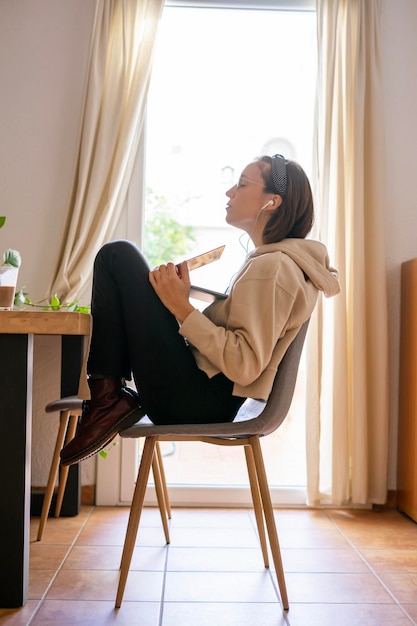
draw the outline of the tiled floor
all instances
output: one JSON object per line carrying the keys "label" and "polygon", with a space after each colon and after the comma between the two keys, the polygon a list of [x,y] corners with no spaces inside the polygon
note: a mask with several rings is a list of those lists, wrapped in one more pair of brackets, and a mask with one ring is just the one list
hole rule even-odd
{"label": "tiled floor", "polygon": [[280,607],[274,574],[263,567],[251,510],[175,509],[170,523],[171,545],[165,546],[158,510],[145,509],[140,526],[134,555],[121,609],[114,609],[119,564],[129,509],[83,507],[79,517],[48,520],[42,543],[35,542],[38,520],[33,518],[31,529],[31,559],[29,599],[24,608],[17,610],[0,609],[0,625],[81,626],[118,624],[124,626],[320,626],[408,626],[417,623],[417,524],[394,511],[275,510],[282,551],[291,610],[285,615]]}

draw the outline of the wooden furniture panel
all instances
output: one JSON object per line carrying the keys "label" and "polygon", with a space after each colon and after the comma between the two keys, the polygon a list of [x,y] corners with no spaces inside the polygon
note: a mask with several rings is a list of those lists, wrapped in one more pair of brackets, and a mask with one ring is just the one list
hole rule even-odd
{"label": "wooden furniture panel", "polygon": [[400,349],[399,412],[398,457],[398,481],[397,485],[398,495],[398,508],[417,522],[417,258],[401,264],[401,326]]}

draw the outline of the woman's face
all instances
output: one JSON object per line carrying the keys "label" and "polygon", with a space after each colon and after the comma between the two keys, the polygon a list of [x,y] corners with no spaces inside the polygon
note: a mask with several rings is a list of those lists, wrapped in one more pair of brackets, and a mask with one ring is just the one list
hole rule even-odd
{"label": "woman's face", "polygon": [[256,231],[262,232],[265,221],[264,217],[267,218],[267,210],[271,208],[271,205],[265,206],[274,198],[273,194],[264,192],[264,183],[259,166],[255,163],[250,163],[243,171],[240,177],[239,182],[227,191],[226,195],[229,199],[226,209],[227,213],[226,218],[226,222],[234,226],[247,232],[252,238]]}

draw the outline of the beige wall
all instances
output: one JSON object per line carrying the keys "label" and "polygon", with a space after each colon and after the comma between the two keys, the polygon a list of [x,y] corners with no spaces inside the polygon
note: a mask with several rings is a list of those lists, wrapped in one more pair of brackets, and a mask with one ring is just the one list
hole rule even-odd
{"label": "beige wall", "polygon": [[[26,285],[33,299],[42,298],[51,277],[51,262],[59,248],[73,172],[88,56],[88,47],[93,18],[95,0],[0,0],[0,214],[8,216],[7,228],[0,231],[0,251],[5,247],[16,247],[22,252],[23,262],[19,286]],[[417,11],[416,0],[382,0],[384,100],[387,148],[385,202],[381,209],[381,219],[386,219],[391,365],[391,431],[389,487],[395,489],[397,427],[400,288],[399,282],[401,262],[417,256],[417,182],[415,147],[417,143],[417,125],[414,120],[417,107],[417,81],[415,72]],[[34,415],[34,447],[33,484],[46,484],[45,474],[52,448],[53,428],[45,423],[43,415]],[[55,351],[48,342],[42,348],[43,358],[49,358]],[[43,389],[38,390],[39,412],[47,396]],[[92,481],[92,469],[82,476],[84,485]],[[41,373],[43,365],[41,360],[38,366]]]}
{"label": "beige wall", "polygon": [[[59,250],[74,168],[89,49],[89,41],[94,14],[95,0],[0,0],[0,214],[8,216],[6,225],[0,232],[0,251],[9,246],[21,251],[23,261],[19,277],[18,288],[25,286],[34,302],[45,297],[52,270],[52,262]],[[35,343],[33,442],[32,451],[32,485],[45,486],[58,425],[57,416],[46,416],[43,411],[45,404],[59,395],[59,380],[50,373],[59,371],[60,345],[55,338],[38,337]],[[90,463],[82,467],[82,480],[85,485],[95,482],[94,466]],[[44,370],[49,371],[48,386],[42,385]]]}
{"label": "beige wall", "polygon": [[51,278],[52,262],[59,250],[75,162],[75,149],[77,144],[94,7],[95,0],[1,0],[0,5],[0,83],[1,87],[0,108],[0,213],[7,215],[7,226],[0,233],[0,244],[18,248],[24,257],[18,285],[26,285],[33,299],[44,297],[47,284]]}

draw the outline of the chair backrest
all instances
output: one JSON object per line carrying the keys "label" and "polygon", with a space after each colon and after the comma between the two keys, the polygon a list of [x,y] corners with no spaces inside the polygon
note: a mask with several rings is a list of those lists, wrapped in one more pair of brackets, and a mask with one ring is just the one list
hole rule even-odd
{"label": "chair backrest", "polygon": [[[302,326],[287,350],[279,365],[270,395],[262,411],[256,416],[257,428],[257,434],[265,436],[276,430],[281,424],[286,417],[290,408],[294,393],[301,356],[308,327],[309,319]],[[250,405],[251,401],[249,399],[248,415],[251,411]]]}

